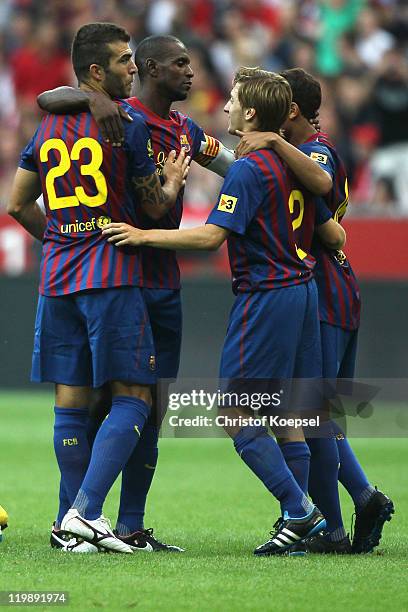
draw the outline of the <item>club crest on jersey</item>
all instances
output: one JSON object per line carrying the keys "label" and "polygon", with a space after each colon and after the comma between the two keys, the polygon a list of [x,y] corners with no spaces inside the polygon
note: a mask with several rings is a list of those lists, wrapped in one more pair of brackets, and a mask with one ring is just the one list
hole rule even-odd
{"label": "club crest on jersey", "polygon": [[180,143],[181,147],[185,149],[186,152],[189,152],[191,148],[186,134],[182,134],[180,137]]}
{"label": "club crest on jersey", "polygon": [[217,209],[218,210],[232,214],[234,212],[238,199],[237,197],[232,196],[225,194],[221,194]]}
{"label": "club crest on jersey", "polygon": [[111,223],[111,218],[107,216],[102,216],[97,219],[96,224],[98,228],[103,229],[107,224]]}
{"label": "club crest on jersey", "polygon": [[310,157],[313,160],[319,163],[326,164],[327,164],[328,156],[317,152],[311,152]]}
{"label": "club crest on jersey", "polygon": [[154,151],[152,145],[151,139],[148,139],[147,144],[147,149],[148,157],[154,157]]}

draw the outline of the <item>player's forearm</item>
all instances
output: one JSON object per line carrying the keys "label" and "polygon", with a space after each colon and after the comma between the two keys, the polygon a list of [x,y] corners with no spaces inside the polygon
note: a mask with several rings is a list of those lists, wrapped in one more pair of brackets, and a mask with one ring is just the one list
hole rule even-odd
{"label": "player's forearm", "polygon": [[17,171],[14,179],[9,202],[7,206],[7,212],[13,217],[33,236],[42,242],[46,226],[46,216],[36,201],[41,193],[41,185],[38,173],[19,167]]}
{"label": "player's forearm", "polygon": [[313,194],[322,196],[328,194],[332,187],[332,180],[329,174],[316,162],[278,135],[275,135],[273,142],[272,147],[280,157],[284,160],[295,175],[304,186]]}
{"label": "player's forearm", "polygon": [[67,86],[63,86],[52,90],[46,91],[39,95],[37,98],[38,105],[44,110],[50,113],[59,114],[84,112],[89,110],[89,104],[91,93],[83,90]]}
{"label": "player's forearm", "polygon": [[195,228],[178,230],[149,230],[144,232],[143,245],[159,248],[165,248],[175,250],[217,250],[224,241],[209,229],[209,225]]}
{"label": "player's forearm", "polygon": [[156,173],[147,177],[134,177],[133,182],[135,189],[143,208],[144,212],[154,220],[158,220],[168,213],[170,209],[175,205],[180,190],[184,187],[189,168],[190,157],[185,155],[185,150],[182,148],[177,158],[175,149],[171,151],[165,164],[163,171],[165,181],[162,186]]}
{"label": "player's forearm", "polygon": [[175,205],[181,186],[180,182],[174,181],[170,181],[166,180],[162,187],[162,193],[161,202],[159,202],[155,208],[156,212],[156,218],[160,219],[168,213],[171,208]]}
{"label": "player's forearm", "polygon": [[165,189],[163,187],[156,199],[148,198],[144,199],[141,203],[142,208],[144,212],[147,216],[153,220],[159,220],[165,216],[175,204],[175,198],[169,197],[166,193]]}
{"label": "player's forearm", "polygon": [[228,236],[229,231],[221,227],[211,224],[186,230],[162,230],[158,229],[148,230],[142,230],[121,222],[115,222],[106,225],[102,232],[104,237],[111,243],[117,246],[148,246],[158,248],[177,250],[216,250]]}
{"label": "player's forearm", "polygon": [[18,221],[26,230],[29,233],[35,238],[40,241],[42,241],[46,227],[46,216],[36,201],[34,201],[28,205],[20,206],[17,204],[9,205],[7,209],[8,214]]}
{"label": "player's forearm", "polygon": [[[145,180],[144,187],[141,186],[142,180],[138,181],[137,193],[141,203],[141,206],[145,214],[154,220],[159,220],[166,215],[175,204],[180,187],[179,184],[167,181],[161,185],[157,175],[152,175],[150,182]],[[134,183],[136,184],[135,178]]]}

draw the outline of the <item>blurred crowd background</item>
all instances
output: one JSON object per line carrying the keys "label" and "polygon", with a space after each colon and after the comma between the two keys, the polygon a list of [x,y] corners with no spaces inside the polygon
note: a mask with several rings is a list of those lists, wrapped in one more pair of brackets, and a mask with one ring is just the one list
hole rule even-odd
{"label": "blurred crowd background", "polygon": [[[92,21],[112,21],[124,26],[132,36],[132,48],[148,34],[171,33],[181,38],[190,50],[195,77],[189,100],[175,106],[193,117],[205,130],[233,147],[234,139],[226,136],[223,108],[235,69],[238,65],[259,66],[276,71],[299,65],[321,79],[324,95],[320,118],[322,130],[328,133],[346,161],[350,182],[351,215],[393,217],[408,215],[408,0],[71,0],[0,0],[0,211],[4,209],[20,151],[34,132],[40,116],[35,98],[41,91],[65,84],[76,84],[70,65],[70,44],[76,30],[85,23]],[[218,178],[195,166],[189,177],[186,197],[189,219],[201,218],[214,201],[220,183]]]}

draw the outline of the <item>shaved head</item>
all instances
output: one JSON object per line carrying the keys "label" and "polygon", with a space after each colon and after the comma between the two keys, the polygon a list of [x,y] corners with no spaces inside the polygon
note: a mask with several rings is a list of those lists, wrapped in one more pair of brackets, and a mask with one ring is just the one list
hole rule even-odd
{"label": "shaved head", "polygon": [[143,81],[148,71],[146,63],[148,59],[152,59],[158,62],[164,62],[168,55],[169,47],[173,45],[178,45],[185,48],[183,43],[177,38],[171,35],[154,35],[143,39],[136,49],[135,56],[135,63],[137,67],[140,81]]}

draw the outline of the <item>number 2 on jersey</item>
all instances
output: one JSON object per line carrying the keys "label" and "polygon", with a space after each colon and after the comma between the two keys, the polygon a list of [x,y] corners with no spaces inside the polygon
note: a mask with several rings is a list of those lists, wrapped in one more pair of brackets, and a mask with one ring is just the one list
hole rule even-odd
{"label": "number 2 on jersey", "polygon": [[[288,204],[290,212],[293,215],[295,208],[295,203],[299,203],[299,212],[297,217],[292,220],[292,225],[294,233],[301,225],[303,220],[304,212],[304,198],[302,192],[298,190],[292,190],[289,197]],[[295,244],[296,249],[298,257],[302,260],[307,257],[307,253],[300,248]]]}
{"label": "number 2 on jersey", "polygon": [[[46,188],[50,209],[53,210],[77,206],[83,204],[90,207],[96,207],[105,204],[107,199],[107,185],[106,180],[100,169],[103,159],[103,151],[99,142],[92,138],[86,137],[75,141],[70,153],[63,139],[52,138],[44,142],[40,149],[40,159],[42,163],[48,161],[49,152],[54,149],[60,153],[60,160],[57,166],[50,169],[46,176]],[[59,196],[56,195],[55,184],[56,179],[65,175],[70,169],[73,161],[79,161],[81,152],[85,149],[90,151],[91,155],[91,160],[89,164],[80,164],[80,171],[82,176],[91,176],[97,189],[97,193],[92,196],[88,195],[82,186],[75,186],[73,195]]]}

